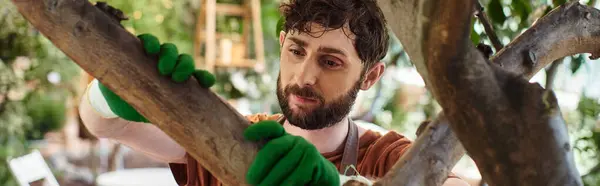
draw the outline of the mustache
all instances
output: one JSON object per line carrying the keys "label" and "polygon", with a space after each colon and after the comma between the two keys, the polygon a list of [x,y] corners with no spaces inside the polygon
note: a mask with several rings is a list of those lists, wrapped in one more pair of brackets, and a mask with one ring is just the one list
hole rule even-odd
{"label": "mustache", "polygon": [[298,96],[305,97],[310,99],[314,99],[319,101],[322,103],[324,103],[324,98],[318,93],[312,89],[308,87],[300,88],[299,86],[295,85],[289,85],[291,86],[287,86],[284,91],[286,95],[294,94]]}

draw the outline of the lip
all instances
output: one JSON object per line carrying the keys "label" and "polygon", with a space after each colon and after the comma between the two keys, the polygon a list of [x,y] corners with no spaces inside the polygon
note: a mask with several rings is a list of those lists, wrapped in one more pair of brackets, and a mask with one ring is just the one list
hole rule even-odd
{"label": "lip", "polygon": [[313,98],[310,98],[299,96],[292,94],[291,97],[293,101],[304,104],[312,104],[317,103],[318,100]]}

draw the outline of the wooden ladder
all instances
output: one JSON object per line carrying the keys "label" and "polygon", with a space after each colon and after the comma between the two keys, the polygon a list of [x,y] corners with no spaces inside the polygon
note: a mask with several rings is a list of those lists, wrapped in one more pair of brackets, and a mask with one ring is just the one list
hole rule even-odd
{"label": "wooden ladder", "polygon": [[[201,0],[200,10],[198,14],[196,28],[193,53],[196,62],[196,66],[204,69],[210,72],[214,72],[216,68],[223,67],[246,68],[254,68],[258,65],[264,65],[264,45],[262,28],[260,16],[260,0],[244,0],[241,5],[235,4],[217,3],[216,0]],[[217,33],[217,15],[234,16],[242,18],[242,26],[243,32],[241,35],[228,33]],[[252,33],[254,44],[254,58],[249,58],[250,36],[250,27],[252,27]],[[222,44],[217,45],[218,41]],[[204,55],[201,54],[204,50]]]}

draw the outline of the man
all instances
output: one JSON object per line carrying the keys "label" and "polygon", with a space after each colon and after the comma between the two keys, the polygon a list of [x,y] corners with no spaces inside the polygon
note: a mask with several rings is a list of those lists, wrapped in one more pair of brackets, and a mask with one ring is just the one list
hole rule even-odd
{"label": "man", "polygon": [[[330,186],[343,184],[348,175],[355,175],[355,169],[361,177],[375,180],[385,175],[412,143],[403,136],[393,131],[383,135],[357,126],[349,119],[348,114],[359,90],[367,90],[379,80],[384,71],[384,65],[380,60],[385,56],[388,46],[388,36],[383,15],[374,0],[292,0],[280,6],[286,22],[279,38],[281,49],[280,71],[277,83],[277,95],[283,114],[271,115],[258,114],[247,117],[254,124],[245,130],[246,140],[270,139],[268,143],[260,149],[247,174],[247,182],[253,185],[319,185]],[[159,129],[152,125],[129,105],[97,81],[92,81],[80,105],[80,113],[86,127],[96,136],[113,139],[132,148],[169,164],[178,183],[182,185],[220,185],[219,181],[187,154],[185,150]],[[139,36],[147,53],[151,55],[159,55],[158,69],[161,75],[169,76],[176,82],[183,82],[193,75],[206,89],[214,83],[213,75],[203,70],[194,70],[192,58],[187,54],[178,55],[176,47],[169,43],[161,45],[155,37],[145,34]],[[452,175],[444,185],[468,185]]]}

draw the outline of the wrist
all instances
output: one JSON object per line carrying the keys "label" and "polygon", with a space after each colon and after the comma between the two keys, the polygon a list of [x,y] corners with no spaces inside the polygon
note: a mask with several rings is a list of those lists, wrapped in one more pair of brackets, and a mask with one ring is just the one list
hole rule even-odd
{"label": "wrist", "polygon": [[113,113],[108,104],[106,99],[103,95],[100,89],[98,83],[100,82],[96,79],[93,79],[88,85],[85,92],[84,96],[87,96],[87,99],[89,104],[95,112],[97,114],[103,117],[104,118],[117,118],[118,116],[114,113]]}

